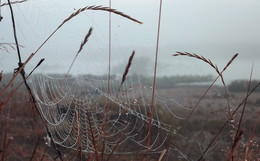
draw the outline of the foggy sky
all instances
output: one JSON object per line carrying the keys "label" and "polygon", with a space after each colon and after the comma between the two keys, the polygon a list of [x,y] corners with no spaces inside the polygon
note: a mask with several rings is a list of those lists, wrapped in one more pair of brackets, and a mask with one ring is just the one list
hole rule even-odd
{"label": "foggy sky", "polygon": [[[220,0],[216,1],[210,0],[164,0],[161,25],[161,32],[159,54],[159,64],[158,75],[165,75],[190,74],[207,74],[215,72],[208,65],[197,60],[185,57],[171,57],[177,51],[185,51],[202,55],[210,59],[222,68],[236,52],[239,56],[226,73],[228,79],[239,78],[248,78],[251,68],[252,63],[254,63],[254,77],[260,79],[259,68],[260,70],[260,9],[260,1],[256,0]],[[88,11],[83,13],[65,25],[43,48],[27,67],[27,71],[34,67],[43,56],[46,60],[39,70],[42,72],[66,72],[79,46],[90,26],[93,26],[94,32],[88,43],[78,58],[72,72],[77,73],[91,72],[103,74],[107,72],[108,30],[108,13],[96,11]],[[112,0],[112,7],[129,15],[145,23],[140,25],[113,14],[112,17],[112,69],[126,63],[132,50],[136,50],[136,59],[138,60],[146,57],[148,61],[143,63],[145,69],[151,69],[153,65],[155,50],[158,15],[159,0]],[[99,5],[108,6],[108,0],[92,1],[48,0],[30,0],[22,4],[13,5],[16,20],[19,43],[26,47],[21,49],[23,60],[27,58],[62,21],[78,8],[90,5]],[[9,7],[1,7],[1,14],[4,18],[0,23],[0,42],[14,42],[12,32]],[[10,49],[11,54],[1,51],[0,60],[0,69],[5,72],[13,70],[17,65],[17,57],[14,50]],[[141,74],[151,74],[151,72],[144,72]]]}

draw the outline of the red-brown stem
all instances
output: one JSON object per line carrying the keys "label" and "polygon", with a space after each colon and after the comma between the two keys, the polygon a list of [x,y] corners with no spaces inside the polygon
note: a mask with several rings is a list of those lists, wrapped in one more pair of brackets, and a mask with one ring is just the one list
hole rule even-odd
{"label": "red-brown stem", "polygon": [[[109,161],[112,155],[118,146],[124,135],[124,132],[123,132],[120,137],[120,138],[116,144],[113,148],[111,153],[109,155],[107,159],[107,161]],[[127,129],[127,128],[126,127],[126,129]],[[125,130],[124,129],[124,131],[125,131]]]}
{"label": "red-brown stem", "polygon": [[5,130],[4,139],[3,148],[2,152],[1,161],[4,161],[5,153],[7,148],[6,147],[7,133],[7,129]]}
{"label": "red-brown stem", "polygon": [[[6,120],[5,125],[5,130],[4,139],[3,148],[2,157],[2,161],[4,161],[5,154],[6,150],[7,149],[10,142],[9,143],[9,139],[7,142],[7,131],[9,128],[9,122],[10,121]],[[7,117],[8,118],[10,118],[11,108],[11,106],[8,110]],[[1,112],[1,108],[0,110]]]}
{"label": "red-brown stem", "polygon": [[92,155],[90,154],[87,160],[88,161],[92,161]]}
{"label": "red-brown stem", "polygon": [[[236,133],[234,139],[234,140],[231,151],[230,155],[231,155],[229,159],[227,160],[229,161],[231,158],[233,161],[234,157],[234,153],[236,145],[237,144],[236,141],[237,140],[240,129],[244,114],[247,103],[247,99],[246,99],[243,107],[239,122]],[[251,84],[253,71],[253,64],[252,66],[250,76],[250,78],[248,83],[247,96],[250,91]]]}
{"label": "red-brown stem", "polygon": [[162,5],[163,0],[160,0],[159,12],[158,25],[157,37],[156,46],[155,60],[154,69],[153,84],[152,95],[152,99],[149,114],[148,112],[148,117],[150,117],[149,121],[148,134],[148,138],[147,145],[148,149],[147,150],[147,154],[146,161],[149,161],[149,156],[151,140],[151,135],[152,129],[151,131],[152,125],[152,118],[154,110],[155,96],[156,81],[157,73],[158,54],[159,48],[160,32],[161,21]]}
{"label": "red-brown stem", "polygon": [[259,114],[256,120],[255,119],[254,127],[252,131],[252,133],[249,137],[248,146],[247,147],[247,151],[246,151],[244,160],[248,160],[249,161],[250,160],[250,156],[249,156],[251,148],[251,147],[253,143],[252,141],[254,137],[257,124],[258,120],[259,121],[260,116]]}
{"label": "red-brown stem", "polygon": [[[6,144],[5,149],[3,149],[3,153],[6,152],[6,151],[8,148],[11,142],[11,140],[9,139],[7,139],[7,143]],[[4,161],[5,154],[4,156],[2,161]]]}
{"label": "red-brown stem", "polygon": [[[30,73],[30,74],[26,76],[23,80],[16,88],[11,91],[9,95],[9,96],[5,99],[6,100],[1,103],[5,104],[10,101],[10,100],[14,95],[18,89],[22,86],[33,72],[38,66],[38,64]],[[35,112],[33,107],[34,117],[35,119],[36,117]],[[1,114],[2,107],[0,107],[0,112]],[[32,101],[33,105],[35,105],[34,102],[33,103]]]}
{"label": "red-brown stem", "polygon": [[[211,84],[200,98],[198,102],[196,104],[192,109],[192,110],[188,115],[184,121],[183,126],[181,128],[177,129],[176,133],[173,137],[172,142],[173,143],[175,139],[176,138],[178,133],[184,126],[188,121],[190,117],[191,117],[193,113],[200,103],[204,98],[208,92],[212,87],[218,79],[220,76],[223,80],[222,74],[238,55],[239,54],[235,54],[227,64],[221,72],[219,72],[218,68],[215,66],[213,64],[210,60],[206,59],[203,57],[201,57],[195,54],[183,53],[177,52],[180,54],[176,54],[173,56],[184,55],[194,57],[198,59],[202,60],[207,63],[211,65],[216,71],[218,74],[218,75],[215,79]],[[170,147],[170,145],[167,149],[168,152]]]}
{"label": "red-brown stem", "polygon": [[44,159],[44,155],[47,149],[47,145],[46,147],[43,151],[40,161],[42,161]]}
{"label": "red-brown stem", "polygon": [[40,137],[38,135],[36,144],[33,150],[32,157],[31,155],[30,161],[32,161],[34,156],[36,152],[36,150],[38,146],[40,139]]}
{"label": "red-brown stem", "polygon": [[79,118],[78,114],[79,116],[77,109],[76,111],[76,125],[78,132],[77,141],[79,146],[78,149],[80,157],[80,161],[82,161],[82,153],[81,144],[80,129]]}
{"label": "red-brown stem", "polygon": [[[223,130],[224,128],[228,123],[230,119],[229,117],[227,120],[228,121],[226,121],[218,132],[213,138],[207,147],[204,151],[201,156],[198,160],[201,161],[206,153],[214,142],[218,136]],[[241,105],[245,103],[246,99],[254,92],[257,87],[259,87],[260,83],[260,81],[247,95],[243,100],[237,107],[233,112],[231,116],[233,116],[238,110],[241,106]]]}
{"label": "red-brown stem", "polygon": [[81,145],[79,148],[80,161],[82,161],[82,154],[83,156]]}
{"label": "red-brown stem", "polygon": [[72,159],[76,156],[79,151],[79,149],[77,149],[77,151],[72,154],[72,155],[68,160],[68,161],[72,161]]}
{"label": "red-brown stem", "polygon": [[98,153],[97,149],[96,144],[94,133],[92,127],[91,121],[90,118],[89,113],[87,113],[87,116],[90,128],[90,131],[92,139],[92,143],[94,147],[95,157],[96,157],[96,161],[99,161],[98,157]]}
{"label": "red-brown stem", "polygon": [[74,13],[69,17],[62,22],[47,38],[36,50],[35,52],[31,54],[23,64],[22,66],[19,66],[19,70],[15,73],[11,80],[10,80],[5,88],[1,91],[0,96],[1,97],[6,91],[6,90],[11,84],[17,76],[24,68],[25,66],[31,59],[46,43],[63,25],[71,19],[76,16],[80,13],[86,10],[96,10],[105,11],[110,13],[112,12],[119,15],[131,20],[138,23],[142,24],[143,23],[139,21],[132,18],[131,17],[113,9],[109,9],[96,6],[88,6],[86,7],[81,9]]}
{"label": "red-brown stem", "polygon": [[[111,12],[109,12],[109,34],[108,32],[109,36],[109,44],[108,59],[109,57],[108,64],[108,72],[107,89],[107,95],[105,109],[106,113],[105,114],[105,123],[103,127],[104,136],[103,137],[102,154],[102,156],[101,161],[104,161],[105,145],[106,139],[105,141],[106,136],[106,132],[105,127],[108,121],[108,115],[109,105],[110,89],[111,70],[111,54],[112,46],[111,48],[112,43],[111,40],[112,42],[111,35],[112,31],[111,26]],[[109,9],[111,9],[111,0],[109,0]]]}
{"label": "red-brown stem", "polygon": [[227,160],[227,161],[234,160],[234,154],[238,146],[238,144],[241,139],[244,132],[243,128],[242,130],[239,131],[238,135],[234,138],[234,142],[232,146],[231,151]]}
{"label": "red-brown stem", "polygon": [[138,145],[138,147],[135,157],[135,161],[139,160],[138,159],[138,157],[140,149],[140,145]]}
{"label": "red-brown stem", "polygon": [[[199,100],[188,115],[184,121],[183,126],[177,130],[175,135],[174,136],[172,140],[173,143],[175,139],[176,138],[178,133],[185,125],[188,121],[192,115],[193,113],[200,103],[204,98],[208,92],[212,87],[218,79],[220,76],[219,74],[211,84],[200,98]],[[167,151],[169,151],[169,146],[168,149]]]}

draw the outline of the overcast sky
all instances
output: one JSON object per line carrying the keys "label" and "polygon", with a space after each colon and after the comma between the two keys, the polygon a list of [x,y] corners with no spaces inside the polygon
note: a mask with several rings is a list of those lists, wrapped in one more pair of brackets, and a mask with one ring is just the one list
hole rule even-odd
{"label": "overcast sky", "polygon": [[[236,52],[240,54],[238,58],[226,73],[227,79],[238,78],[248,78],[252,63],[254,63],[254,77],[260,79],[260,0],[163,0],[159,57],[159,75],[196,74],[215,74],[213,70],[207,65],[199,61],[186,57],[171,57],[177,51],[185,51],[202,55],[210,59],[222,68]],[[97,11],[86,11],[67,23],[57,33],[40,51],[28,66],[27,71],[36,65],[41,58],[47,58],[39,71],[44,72],[66,72],[76,53],[82,40],[90,27],[93,26],[94,30],[92,35],[88,43],[80,54],[72,70],[73,73],[96,73],[103,74],[107,72],[108,31],[108,13]],[[141,25],[116,15],[112,14],[112,63],[113,69],[121,67],[121,65],[123,69],[132,50],[136,50],[137,55],[135,59],[146,60],[143,64],[145,67],[140,72],[150,75],[152,74],[152,66],[154,59],[156,40],[159,3],[159,0],[112,0],[112,7],[129,15],[145,23]],[[16,21],[19,43],[25,47],[22,50],[22,57],[24,61],[63,20],[80,7],[91,5],[97,5],[108,6],[108,0],[84,0],[86,1],[78,0],[73,1],[65,0],[28,0],[27,2],[13,5]],[[4,18],[0,23],[0,43],[14,42],[12,32],[9,8],[6,6],[1,8],[1,14]],[[4,71],[11,71],[16,67],[17,57],[15,51],[8,47],[10,54],[1,50],[0,61],[0,69]],[[2,4],[7,1],[2,0]]]}

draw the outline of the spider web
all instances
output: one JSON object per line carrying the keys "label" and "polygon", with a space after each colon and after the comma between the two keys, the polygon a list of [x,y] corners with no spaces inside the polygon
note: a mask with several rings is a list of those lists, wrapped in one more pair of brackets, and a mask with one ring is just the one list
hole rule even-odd
{"label": "spider web", "polygon": [[[106,140],[106,152],[110,153],[115,145],[122,147],[118,149],[117,153],[123,153],[136,151],[136,147],[141,147],[147,150],[147,140],[149,136],[148,129],[149,119],[148,114],[150,106],[150,99],[151,87],[144,86],[138,78],[130,75],[120,89],[120,80],[116,78],[111,79],[111,92],[109,96],[107,94],[107,76],[85,75],[69,76],[58,74],[37,74],[32,77],[31,84],[34,90],[34,95],[36,98],[41,112],[46,121],[51,132],[51,136],[56,144],[69,148],[76,149],[80,146],[84,152],[94,152],[94,147],[92,139],[94,133],[94,137],[97,142],[96,144],[100,144],[103,139]],[[174,110],[176,108],[185,108],[173,100],[165,99],[157,96],[155,110],[152,120],[152,129],[151,152],[158,152],[164,148],[169,135],[174,131],[175,127],[160,121],[161,117],[167,117],[166,111],[177,119],[182,119]],[[167,101],[171,101],[171,107],[167,105]],[[106,111],[106,105],[108,105],[108,111]]]}
{"label": "spider web", "polygon": [[[112,67],[110,81],[110,89],[108,92],[108,42],[107,27],[103,27],[107,24],[108,13],[89,12],[79,15],[59,30],[54,37],[51,38],[31,63],[27,66],[27,70],[34,67],[38,60],[44,57],[47,63],[42,65],[37,69],[39,72],[32,75],[29,81],[38,105],[39,110],[47,125],[54,143],[67,148],[76,150],[79,148],[85,152],[95,153],[95,146],[101,146],[105,140],[105,153],[111,153],[116,146],[115,153],[119,153],[123,154],[134,153],[140,149],[141,152],[159,153],[164,149],[168,147],[182,155],[181,151],[174,145],[170,145],[172,136],[179,129],[174,122],[185,118],[190,109],[182,105],[173,98],[167,98],[160,96],[156,91],[153,116],[151,118],[148,115],[151,105],[152,81],[146,82],[141,75],[148,71],[139,70],[146,67],[152,68],[154,66],[141,61],[141,69],[138,59],[142,56],[136,51],[137,55],[134,59],[124,83],[120,86],[121,81],[124,70],[131,52],[134,49],[124,48],[124,40],[122,40],[127,38],[119,35],[126,32],[133,33],[139,26],[122,18],[115,16],[116,21],[113,21],[112,32],[112,58],[111,63]],[[19,36],[21,44],[26,45],[22,52],[30,54],[35,48],[41,42],[69,15],[74,11],[73,7],[64,1],[61,3],[56,2],[48,3],[44,1],[31,1],[20,5],[14,5],[23,18],[17,22],[20,35]],[[86,45],[77,58],[71,72],[66,74],[78,50],[80,42],[82,41],[87,31],[92,26],[94,30]],[[34,40],[28,47],[26,44],[27,40]],[[40,32],[36,31],[38,27],[44,30]],[[149,132],[149,125],[151,119],[152,126]],[[29,30],[32,32],[27,35],[25,30]],[[77,5],[82,8],[82,3]],[[58,18],[51,15],[59,15]],[[151,144],[147,143],[150,138]],[[137,33],[134,36],[138,37]]]}

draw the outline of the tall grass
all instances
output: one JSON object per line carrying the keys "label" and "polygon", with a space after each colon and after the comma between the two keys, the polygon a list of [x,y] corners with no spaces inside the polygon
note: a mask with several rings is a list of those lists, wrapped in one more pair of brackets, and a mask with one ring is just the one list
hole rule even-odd
{"label": "tall grass", "polygon": [[[171,152],[170,148],[175,144],[177,136],[179,136],[182,131],[189,123],[189,122],[201,103],[212,88],[217,80],[221,79],[223,86],[225,90],[226,96],[230,96],[223,74],[237,57],[239,54],[235,54],[227,63],[225,67],[221,70],[211,60],[199,55],[186,52],[178,52],[172,56],[187,56],[202,61],[207,64],[215,70],[218,76],[212,82],[197,101],[188,114],[182,122],[180,128],[172,134],[171,143],[161,151],[160,155],[153,158],[150,152],[151,138],[154,132],[152,128],[152,121],[155,109],[155,94],[157,74],[158,51],[159,49],[160,31],[162,7],[163,1],[160,0],[158,26],[156,46],[153,83],[152,89],[150,109],[147,114],[149,118],[147,125],[147,131],[148,135],[147,142],[147,148],[146,153],[140,153],[141,147],[137,147],[134,160],[156,160],[160,161],[167,160],[167,156],[171,156]],[[82,12],[89,10],[109,12],[109,58],[107,90],[107,95],[109,98],[110,92],[110,86],[111,50],[111,13],[121,16],[134,22],[139,24],[143,23],[126,14],[111,8],[111,0],[110,1],[110,7],[94,6],[87,6],[79,9],[64,20],[30,56],[23,63],[20,53],[18,39],[16,35],[15,20],[11,5],[15,3],[27,2],[25,1],[8,2],[8,4],[2,4],[1,7],[9,4],[11,12],[14,38],[16,42],[16,49],[18,56],[18,64],[19,66],[13,76],[5,87],[1,89],[0,96],[4,98],[1,102],[0,111],[4,111],[4,106],[11,102],[18,90],[23,84],[27,84],[26,80],[43,63],[44,59],[41,59],[32,71],[26,76],[24,69],[25,67],[44,45],[60,28]],[[252,88],[252,71],[248,83],[248,89],[245,97],[241,101],[239,105],[232,111],[230,105],[229,97],[226,97],[229,114],[224,122],[210,140],[208,144],[203,149],[201,155],[196,159],[200,161],[205,160],[207,154],[220,135],[234,119],[235,114],[238,114],[239,108],[243,107],[240,116],[235,125],[236,130],[229,148],[229,150],[223,158],[228,161],[239,160],[256,160],[259,155],[253,153],[258,153],[259,149],[253,150],[252,146],[258,124],[259,114],[252,127],[247,141],[245,150],[240,150],[239,147],[247,132],[243,127],[243,121],[249,96],[257,89],[260,84],[258,81]],[[102,145],[99,146],[91,120],[91,114],[87,113],[88,126],[90,127],[91,140],[90,141],[94,147],[94,154],[86,154],[88,160],[105,161],[113,160],[115,155],[114,153],[119,146],[120,141],[125,137],[125,131],[121,134],[117,142],[114,146],[109,154],[105,154],[105,139],[106,135],[105,130],[109,117],[108,111],[112,103],[106,100],[105,124],[103,126],[104,135]],[[80,135],[77,139],[79,146],[77,150],[64,158],[59,149],[52,139],[51,140],[53,148],[56,153],[56,160],[75,160],[75,158],[79,158],[79,160],[83,160],[83,155]],[[9,128],[10,128],[8,119],[4,119],[2,120],[3,114],[1,113],[1,121],[4,126],[3,142],[2,149],[0,149],[1,161],[6,160],[7,152],[12,141],[7,137]],[[51,136],[50,132],[37,107],[35,99],[28,84],[27,87],[27,91],[30,96],[33,109],[37,112],[35,118],[39,117],[46,133]],[[30,160],[44,160],[44,156],[45,150],[42,151],[43,154],[39,157],[35,156],[39,152],[40,140],[40,136],[37,134],[37,140],[35,145],[32,150]],[[121,80],[120,87],[122,86],[126,79],[134,58],[135,52],[134,50],[129,58]],[[67,75],[68,75],[78,55],[86,44],[93,30],[91,27],[81,44],[77,53],[68,70]],[[19,74],[23,75],[23,81],[13,88],[12,84]],[[79,123],[79,115],[77,110],[76,113],[76,121],[78,132],[80,134]],[[9,118],[11,107],[9,107],[7,117]],[[124,160],[130,160],[130,157],[125,157]],[[3,75],[1,71],[0,78],[0,82]],[[11,92],[7,89],[12,88]],[[2,130],[0,134],[2,135]]]}

